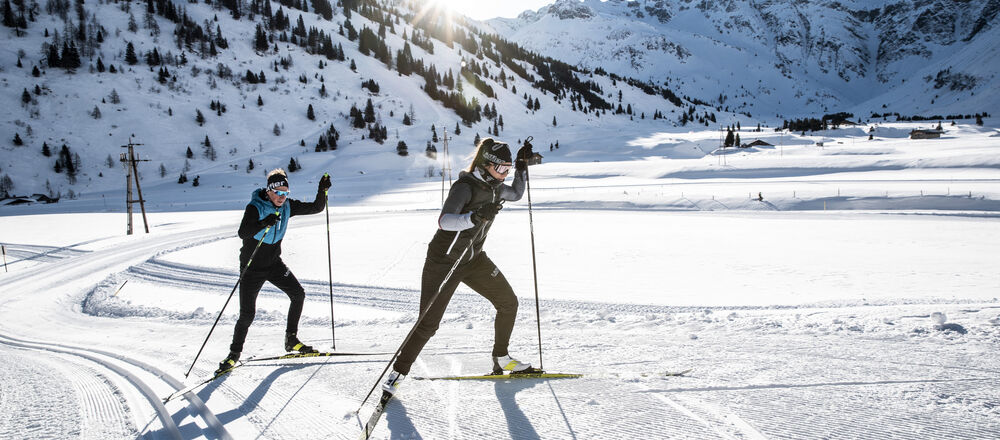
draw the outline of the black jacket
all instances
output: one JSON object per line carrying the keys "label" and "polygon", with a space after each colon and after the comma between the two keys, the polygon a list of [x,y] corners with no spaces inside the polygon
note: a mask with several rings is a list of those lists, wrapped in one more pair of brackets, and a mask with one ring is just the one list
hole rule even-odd
{"label": "black jacket", "polygon": [[[494,186],[467,172],[462,172],[459,178],[452,187],[442,209],[441,216],[452,214],[468,215],[484,205],[505,200],[515,201],[521,198],[525,186],[524,177],[520,172],[515,175],[513,187],[502,183]],[[428,247],[427,258],[434,262],[451,264],[455,262],[466,248],[470,248],[465,255],[461,264],[466,264],[481,252],[492,222],[488,222],[480,231],[481,227],[476,225],[460,231],[454,231],[442,229],[437,230]],[[475,242],[471,242],[475,236]]]}
{"label": "black jacket", "polygon": [[[260,214],[257,207],[250,203],[246,207],[242,221],[237,234],[244,241],[240,253],[240,269],[245,268],[258,243],[254,236],[267,227],[259,221]],[[275,264],[280,263],[281,245],[281,239],[272,244],[262,243],[254,256],[251,267],[246,270],[257,271],[266,271]],[[285,203],[290,205],[290,216],[315,214],[323,211],[326,205],[326,194],[319,191],[313,203],[307,203],[288,198]],[[253,197],[260,197],[270,204],[265,191],[257,191]]]}

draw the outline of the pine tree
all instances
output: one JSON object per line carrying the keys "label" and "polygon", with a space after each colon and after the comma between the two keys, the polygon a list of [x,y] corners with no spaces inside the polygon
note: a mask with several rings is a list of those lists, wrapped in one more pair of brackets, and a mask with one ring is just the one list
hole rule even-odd
{"label": "pine tree", "polygon": [[22,146],[23,145],[23,141],[19,135],[19,133],[15,133],[15,138],[14,136],[13,141],[14,145],[18,146]]}
{"label": "pine tree", "polygon": [[193,158],[193,152],[189,146],[186,151],[186,158],[191,159],[189,158]]}
{"label": "pine tree", "polygon": [[125,60],[127,64],[131,65],[135,65],[138,63],[138,59],[136,55],[134,46],[130,41],[127,45],[126,50]]}
{"label": "pine tree", "polygon": [[42,155],[46,157],[50,157],[51,155],[51,151],[47,143],[43,142],[42,151]]}
{"label": "pine tree", "polygon": [[404,115],[402,123],[407,126],[412,125],[412,122],[409,116],[409,114],[404,113]]}
{"label": "pine tree", "polygon": [[400,140],[397,145],[396,150],[397,150],[397,154],[401,156],[407,156],[408,154],[408,148],[405,142],[401,140]]}
{"label": "pine tree", "polygon": [[16,24],[12,8],[9,0],[4,0],[3,7],[3,25],[7,27],[15,27],[15,23]]}
{"label": "pine tree", "polygon": [[[200,109],[196,109],[196,122],[197,122],[199,126],[204,126],[203,125],[206,121],[206,120]],[[207,141],[207,137],[206,135],[206,139]]]}
{"label": "pine tree", "polygon": [[310,120],[315,120],[315,116],[313,106],[309,103],[307,110],[307,118]]}
{"label": "pine tree", "polygon": [[200,175],[195,177],[192,183],[192,186],[196,187],[200,185],[199,184]]}
{"label": "pine tree", "polygon": [[31,102],[31,94],[27,91],[26,87],[23,91],[21,99],[23,104],[27,104]]}
{"label": "pine tree", "polygon": [[255,50],[263,52],[267,51],[269,46],[266,33],[263,29],[263,27],[259,22],[256,27],[255,42],[254,46]]}
{"label": "pine tree", "polygon": [[369,98],[366,103],[364,111],[364,122],[371,123],[375,122],[375,114],[373,104],[370,98]]}
{"label": "pine tree", "polygon": [[436,127],[433,123],[431,128],[432,130],[432,142],[436,143],[439,142],[438,133],[437,135]]}
{"label": "pine tree", "polygon": [[167,171],[163,163],[161,163],[159,169],[160,174],[161,178],[165,177]]}
{"label": "pine tree", "polygon": [[461,131],[460,126],[458,122],[457,121],[455,127],[454,131],[454,135],[456,135],[456,136],[461,134]]}
{"label": "pine tree", "polygon": [[252,159],[249,159],[248,165],[247,166],[247,170],[253,170],[255,167],[254,163]]}
{"label": "pine tree", "polygon": [[66,69],[74,69],[79,68],[82,63],[80,59],[80,52],[76,48],[76,44],[71,42],[68,44],[63,41],[63,52],[61,57],[62,59],[62,67]]}
{"label": "pine tree", "polygon": [[258,96],[257,105],[259,106],[263,106],[264,104],[264,103],[261,96],[259,94]]}
{"label": "pine tree", "polygon": [[47,63],[49,68],[56,68],[61,66],[61,60],[59,54],[59,50],[56,44],[52,43],[54,44],[49,45],[47,56]]}
{"label": "pine tree", "polygon": [[982,115],[977,113],[975,116],[976,116],[976,124],[979,126],[983,126],[984,123],[983,122]]}
{"label": "pine tree", "polygon": [[556,128],[557,124],[556,116],[553,116],[552,124],[554,128],[555,126]]}

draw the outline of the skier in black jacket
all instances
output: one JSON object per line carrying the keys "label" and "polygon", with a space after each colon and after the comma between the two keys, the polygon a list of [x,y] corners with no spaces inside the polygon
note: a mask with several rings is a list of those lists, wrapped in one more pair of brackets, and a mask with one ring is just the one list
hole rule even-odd
{"label": "skier in black jacket", "polygon": [[[506,370],[514,373],[532,371],[531,365],[512,358],[507,351],[518,308],[518,301],[508,281],[482,249],[492,222],[506,200],[517,201],[522,197],[526,184],[526,159],[532,155],[531,146],[527,144],[518,151],[515,175],[511,186],[503,183],[512,166],[511,153],[507,144],[485,137],[477,147],[473,161],[452,187],[439,215],[439,227],[428,247],[422,274],[420,311],[427,314],[420,321],[410,338],[402,348],[387,379],[382,386],[383,390],[393,394],[424,346],[437,330],[449,302],[459,283],[463,283],[490,301],[497,311],[494,328],[495,336],[492,353],[494,374],[501,374]],[[461,257],[450,278],[445,282],[446,276]],[[429,302],[436,294],[437,298],[428,310]]]}
{"label": "skier in black jacket", "polygon": [[290,299],[285,336],[285,350],[303,353],[315,353],[315,349],[299,341],[296,335],[305,297],[304,289],[281,259],[281,243],[291,216],[321,213],[326,205],[326,192],[332,186],[328,174],[320,179],[315,200],[311,204],[289,198],[289,187],[286,174],[281,168],[268,173],[267,187],[255,190],[246,208],[237,235],[244,241],[240,253],[240,268],[244,271],[240,283],[240,313],[235,328],[229,355],[220,364],[218,372],[228,369],[238,361],[250,326],[255,316],[257,296],[264,282],[268,281],[286,293]]}

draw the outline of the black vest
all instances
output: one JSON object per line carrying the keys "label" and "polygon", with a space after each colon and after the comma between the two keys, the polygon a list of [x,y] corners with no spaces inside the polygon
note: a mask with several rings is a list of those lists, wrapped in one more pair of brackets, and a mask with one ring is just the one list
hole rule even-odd
{"label": "black vest", "polygon": [[[469,248],[465,255],[461,264],[468,263],[474,257],[482,252],[482,248],[492,222],[488,222],[482,229],[478,226],[461,231],[449,231],[438,229],[428,247],[427,258],[434,262],[452,264],[461,256],[463,251]],[[471,189],[472,197],[461,210],[461,214],[472,212],[486,204],[500,201],[500,196],[502,185],[492,186],[468,173],[463,173],[454,186],[466,185]],[[475,241],[470,247],[469,246],[478,231]]]}

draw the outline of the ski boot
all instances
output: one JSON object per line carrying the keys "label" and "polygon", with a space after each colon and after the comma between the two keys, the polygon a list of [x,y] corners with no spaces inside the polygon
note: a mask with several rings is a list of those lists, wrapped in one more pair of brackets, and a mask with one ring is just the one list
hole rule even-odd
{"label": "ski boot", "polygon": [[219,363],[219,368],[213,373],[217,376],[235,367],[236,363],[238,362],[240,357],[240,353],[231,351],[227,357],[223,361]]}
{"label": "ski boot", "polygon": [[506,371],[510,371],[511,375],[530,373],[538,373],[542,371],[534,368],[530,364],[519,361],[507,355],[493,358],[493,370],[492,375],[502,375]]}
{"label": "ski boot", "polygon": [[395,371],[392,371],[386,380],[382,385],[382,390],[386,393],[393,395],[396,393],[400,384],[405,377],[406,376]]}
{"label": "ski boot", "polygon": [[318,351],[312,347],[304,344],[296,337],[296,333],[286,333],[284,347],[287,352],[297,352],[301,354],[317,353]]}

